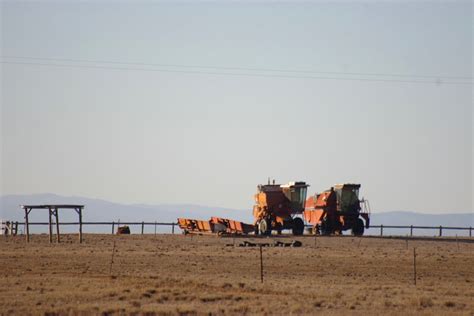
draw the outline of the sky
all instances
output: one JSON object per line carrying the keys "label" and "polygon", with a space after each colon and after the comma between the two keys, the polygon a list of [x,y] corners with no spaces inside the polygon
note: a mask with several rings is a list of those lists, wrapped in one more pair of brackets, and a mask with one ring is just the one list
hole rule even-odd
{"label": "sky", "polygon": [[28,2],[2,1],[1,6],[1,117],[0,194],[52,193],[105,199],[116,202],[158,204],[187,203],[251,210],[257,184],[266,182],[269,177],[279,182],[307,181],[311,195],[336,183],[353,182],[362,184],[361,195],[370,200],[373,211],[408,210],[429,213],[473,212],[473,63],[473,6],[471,1],[347,1],[326,2],[218,1],[210,2],[102,1]]}

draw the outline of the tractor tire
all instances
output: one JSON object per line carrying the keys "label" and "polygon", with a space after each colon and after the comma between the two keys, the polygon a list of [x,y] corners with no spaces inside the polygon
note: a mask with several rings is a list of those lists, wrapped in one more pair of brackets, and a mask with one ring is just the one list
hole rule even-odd
{"label": "tractor tire", "polygon": [[267,219],[263,219],[259,221],[258,225],[258,229],[259,235],[267,236],[271,235],[271,224],[269,220]]}
{"label": "tractor tire", "polygon": [[313,229],[313,234],[316,235],[321,235],[320,225],[318,224],[314,226]]}
{"label": "tractor tire", "polygon": [[362,236],[364,233],[364,224],[363,222],[359,217],[355,222],[353,226],[351,231],[353,236]]}
{"label": "tractor tire", "polygon": [[259,222],[261,221],[257,221],[254,226],[254,233],[255,235],[259,235]]}
{"label": "tractor tire", "polygon": [[304,230],[304,223],[302,219],[298,217],[297,217],[293,219],[293,224],[292,231],[293,235],[298,236],[303,234]]}
{"label": "tractor tire", "polygon": [[325,236],[331,235],[333,231],[332,230],[329,223],[325,218],[319,225],[318,223],[318,227],[319,229],[320,235]]}

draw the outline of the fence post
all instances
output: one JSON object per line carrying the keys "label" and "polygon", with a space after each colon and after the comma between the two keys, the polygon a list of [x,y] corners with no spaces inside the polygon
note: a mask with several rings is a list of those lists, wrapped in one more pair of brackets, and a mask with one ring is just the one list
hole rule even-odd
{"label": "fence post", "polygon": [[439,229],[439,237],[442,237],[442,227],[440,224]]}
{"label": "fence post", "polygon": [[154,235],[156,235],[157,226],[157,222],[155,220],[154,225]]}
{"label": "fence post", "polygon": [[112,234],[114,234],[114,229],[115,223],[113,220],[112,225]]}
{"label": "fence post", "polygon": [[143,236],[144,232],[144,223],[142,220],[141,229],[141,233]]}
{"label": "fence post", "polygon": [[380,236],[383,236],[383,225],[380,225]]}
{"label": "fence post", "polygon": [[417,273],[416,268],[416,249],[414,246],[413,251],[413,265],[414,271],[413,269],[414,274],[413,277],[414,285],[416,286]]}
{"label": "fence post", "polygon": [[472,228],[470,225],[469,230],[469,237],[472,237]]}
{"label": "fence post", "polygon": [[176,233],[175,232],[175,223],[172,223],[172,234]]}
{"label": "fence post", "polygon": [[414,236],[413,235],[413,225],[411,225],[410,228],[410,237]]}

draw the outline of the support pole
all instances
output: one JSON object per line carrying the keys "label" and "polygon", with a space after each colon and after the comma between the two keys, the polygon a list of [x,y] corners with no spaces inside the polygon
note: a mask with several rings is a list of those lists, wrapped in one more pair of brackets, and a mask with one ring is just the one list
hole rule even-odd
{"label": "support pole", "polygon": [[469,237],[472,237],[472,227],[469,227]]}
{"label": "support pole", "polygon": [[28,242],[30,241],[29,234],[29,222],[28,218],[29,212],[28,208],[23,209],[25,210],[25,223],[26,237],[26,241]]}
{"label": "support pole", "polygon": [[14,224],[13,234],[15,237],[18,233],[18,222],[17,220]]}
{"label": "support pole", "polygon": [[155,220],[154,227],[154,234],[156,237],[157,223]]}
{"label": "support pole", "polygon": [[113,220],[112,225],[112,236],[114,233],[114,229],[115,223]]}
{"label": "support pole", "polygon": [[79,222],[79,243],[82,243],[82,208],[78,208]]}
{"label": "support pole", "polygon": [[413,235],[413,225],[411,225],[410,228],[410,237],[414,236]]}
{"label": "support pole", "polygon": [[416,270],[416,249],[414,246],[413,251],[413,259],[414,275],[414,285],[416,286],[417,271]]}
{"label": "support pole", "polygon": [[176,233],[175,232],[175,223],[172,223],[172,234]]}
{"label": "support pole", "polygon": [[48,209],[49,217],[49,223],[48,221],[49,229],[49,243],[52,243],[53,239],[52,222],[52,216],[51,212],[52,212],[51,208]]}
{"label": "support pole", "polygon": [[442,227],[440,224],[439,229],[439,237],[442,237]]}
{"label": "support pole", "polygon": [[60,238],[59,221],[59,215],[58,208],[55,208],[56,225],[57,242],[60,243]]}
{"label": "support pole", "polygon": [[260,255],[260,270],[261,282],[262,284],[264,279],[263,264],[263,260],[262,249],[262,245],[259,245]]}
{"label": "support pole", "polygon": [[383,225],[380,225],[380,236],[383,236]]}
{"label": "support pole", "polygon": [[141,233],[143,236],[144,232],[144,223],[142,220],[141,227]]}

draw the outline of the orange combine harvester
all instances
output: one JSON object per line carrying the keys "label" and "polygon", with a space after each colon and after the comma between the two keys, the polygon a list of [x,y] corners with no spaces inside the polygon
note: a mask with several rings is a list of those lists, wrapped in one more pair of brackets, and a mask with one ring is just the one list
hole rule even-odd
{"label": "orange combine harvester", "polygon": [[305,206],[304,217],[307,222],[313,225],[313,230],[315,234],[327,235],[334,234],[340,234],[345,230],[351,230],[352,234],[356,236],[361,236],[364,232],[364,227],[368,229],[370,222],[370,206],[367,200],[359,199],[359,194],[360,184],[338,184],[319,194],[316,194],[308,199]]}
{"label": "orange combine harvester", "polygon": [[283,185],[277,184],[273,181],[273,185],[269,183],[266,185],[258,185],[258,192],[255,196],[255,204],[253,208],[254,223],[255,229],[255,234],[266,235],[270,235],[274,230],[281,234],[282,230],[290,229],[294,235],[302,235],[304,231],[304,223],[302,218],[297,216],[302,214],[304,210],[308,184],[304,182],[292,182]]}
{"label": "orange combine harvester", "polygon": [[[291,182],[287,184],[276,184],[269,181],[264,185],[257,185],[258,192],[254,195],[256,203],[253,208],[254,221],[253,225],[233,220],[216,217],[212,217],[209,221],[182,218],[178,218],[178,224],[185,234],[191,233],[198,234],[222,234],[245,235],[251,233],[264,236],[271,235],[273,230],[280,234],[284,230],[291,230],[293,235],[303,235],[305,226],[304,220],[313,226],[313,233],[322,235],[341,234],[343,230],[351,229],[353,235],[361,236],[364,232],[364,227],[369,228],[370,208],[366,199],[359,200],[359,184],[346,184],[336,185],[330,189],[306,199],[308,185],[304,182]],[[365,226],[363,221],[359,216],[365,220]]]}

